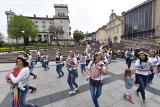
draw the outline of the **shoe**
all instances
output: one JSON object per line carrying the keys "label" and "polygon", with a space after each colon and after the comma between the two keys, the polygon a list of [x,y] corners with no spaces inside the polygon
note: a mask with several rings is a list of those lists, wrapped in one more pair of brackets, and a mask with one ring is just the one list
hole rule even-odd
{"label": "shoe", "polygon": [[127,97],[126,92],[123,96],[124,99],[127,100]]}
{"label": "shoe", "polygon": [[37,74],[36,76],[32,79],[36,79],[37,78]]}
{"label": "shoe", "polygon": [[71,91],[70,90],[69,95],[75,94],[75,91]]}
{"label": "shoe", "polygon": [[62,76],[64,76],[64,73],[62,73]]}
{"label": "shoe", "polygon": [[139,92],[137,90],[136,93],[137,97],[139,97]]}
{"label": "shoe", "polygon": [[146,102],[144,99],[142,102],[143,107],[144,105],[145,107]]}
{"label": "shoe", "polygon": [[160,76],[160,73],[158,73],[158,76]]}
{"label": "shoe", "polygon": [[79,85],[78,87],[73,90],[76,91],[79,89]]}
{"label": "shoe", "polygon": [[128,101],[133,104],[136,104],[132,101],[132,97],[130,95]]}
{"label": "shoe", "polygon": [[61,75],[56,78],[58,78],[63,77]]}
{"label": "shoe", "polygon": [[33,89],[32,90],[30,93],[34,93],[37,89],[35,88]]}

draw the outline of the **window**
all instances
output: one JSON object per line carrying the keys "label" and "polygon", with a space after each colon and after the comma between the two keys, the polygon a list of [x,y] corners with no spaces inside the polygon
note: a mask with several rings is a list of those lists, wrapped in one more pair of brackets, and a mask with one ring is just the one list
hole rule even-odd
{"label": "window", "polygon": [[46,28],[46,26],[44,25],[42,25],[42,28]]}
{"label": "window", "polygon": [[117,28],[117,34],[119,32],[119,28]]}
{"label": "window", "polygon": [[48,23],[52,24],[54,22],[51,21]]}
{"label": "window", "polygon": [[60,21],[60,23],[63,23],[63,21]]}
{"label": "window", "polygon": [[65,13],[63,13],[63,18],[65,15]]}
{"label": "window", "polygon": [[38,25],[35,25],[36,28],[38,28]]}
{"label": "window", "polygon": [[38,21],[35,21],[35,23],[38,23]]}
{"label": "window", "polygon": [[45,22],[46,21],[42,21],[43,25]]}

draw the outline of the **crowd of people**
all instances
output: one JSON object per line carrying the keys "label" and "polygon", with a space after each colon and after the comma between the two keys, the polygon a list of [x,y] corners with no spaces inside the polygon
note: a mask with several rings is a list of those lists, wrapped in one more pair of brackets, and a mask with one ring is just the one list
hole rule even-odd
{"label": "crowd of people", "polygon": [[[77,80],[75,79],[79,77],[78,68],[80,65],[81,75],[82,76],[86,76],[86,80],[89,81],[89,87],[92,99],[95,106],[95,107],[99,107],[98,99],[100,96],[102,91],[103,81],[103,75],[107,75],[107,69],[109,64],[111,64],[112,58],[113,53],[111,48],[107,49],[101,49],[98,53],[96,49],[91,49],[90,45],[88,43],[86,46],[86,50],[83,50],[85,51],[80,53],[78,52],[74,52],[74,50],[69,51],[69,54],[65,61],[64,61],[62,53],[60,49],[57,50],[54,61],[55,61],[56,65],[56,67],[55,72],[56,70],[58,77],[56,78],[60,78],[64,76],[63,68],[64,66],[66,67],[68,71],[67,78],[67,82],[69,86],[70,90],[69,94],[71,95],[76,93],[77,91],[80,87],[76,81]],[[138,97],[140,92],[143,100],[142,104],[146,103],[145,93],[145,89],[147,85],[152,84],[153,79],[155,74],[158,74],[160,67],[160,58],[156,53],[156,51],[152,50],[151,50],[147,53],[144,52],[139,50],[135,52],[131,49],[133,48],[128,48],[128,49],[125,53],[125,58],[128,69],[127,68],[124,72],[124,78],[126,90],[126,92],[123,96],[124,99],[134,104],[134,102],[132,98],[133,93],[133,89],[132,89],[134,84],[139,84],[139,88],[135,91]],[[37,107],[36,105],[29,103],[25,101],[28,90],[31,89],[31,93],[35,93],[36,89],[35,87],[29,85],[29,78],[31,74],[35,80],[38,77],[32,72],[35,64],[37,64],[37,62],[41,62],[42,66],[45,70],[49,70],[49,57],[46,50],[44,50],[42,54],[41,54],[39,50],[37,50],[37,56],[36,61],[34,64],[32,60],[32,55],[30,51],[25,52],[25,51],[20,53],[16,60],[16,66],[6,75],[6,79],[9,84],[11,85],[10,90],[11,88],[12,102],[12,107]],[[135,58],[136,56],[135,67],[135,78],[131,77],[132,75],[131,69],[132,62]]]}

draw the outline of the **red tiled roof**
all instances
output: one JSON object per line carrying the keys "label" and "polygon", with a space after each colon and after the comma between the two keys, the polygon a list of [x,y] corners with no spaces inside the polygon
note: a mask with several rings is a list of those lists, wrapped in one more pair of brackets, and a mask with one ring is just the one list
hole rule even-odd
{"label": "red tiled roof", "polygon": [[117,16],[117,19],[122,20],[125,18],[122,16]]}

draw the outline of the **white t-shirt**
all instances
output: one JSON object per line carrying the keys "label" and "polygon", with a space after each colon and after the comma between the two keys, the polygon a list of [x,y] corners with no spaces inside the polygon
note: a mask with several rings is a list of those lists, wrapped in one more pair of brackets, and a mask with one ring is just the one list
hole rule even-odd
{"label": "white t-shirt", "polygon": [[41,52],[37,51],[37,56],[40,57],[40,53]]}
{"label": "white t-shirt", "polygon": [[[71,58],[71,63],[69,64],[74,65],[78,64],[76,56],[75,58],[74,56],[73,61]],[[78,68],[76,67],[69,67],[69,70],[76,70]]]}
{"label": "white t-shirt", "polygon": [[[29,68],[28,67],[24,67],[26,68],[23,68],[20,72],[17,77],[14,77],[14,76],[11,72],[10,76],[9,74],[10,78],[14,84],[18,83],[18,82],[27,78],[28,78],[28,77],[30,74]],[[28,82],[24,84],[22,85],[24,86],[28,84]]]}
{"label": "white t-shirt", "polygon": [[159,65],[159,57],[157,56],[153,58],[152,57],[148,57],[148,62],[158,65]]}
{"label": "white t-shirt", "polygon": [[[142,61],[140,65],[140,61],[139,58],[137,61],[136,59],[135,66],[137,66],[137,67],[142,69],[146,68],[150,68],[149,64],[144,62],[143,63]],[[150,72],[148,71],[142,71],[136,70],[135,73],[138,74],[145,75],[149,75]]]}
{"label": "white t-shirt", "polygon": [[87,68],[88,69],[90,69],[91,73],[91,74],[95,74],[100,75],[96,78],[92,78],[92,79],[97,80],[101,80],[102,76],[103,75],[99,72],[101,71],[99,71],[95,68],[97,64],[98,65],[103,65],[102,68],[104,70],[106,70],[106,68],[103,62],[104,61],[99,61],[99,62],[95,64],[91,64],[94,62],[92,61],[91,60]]}

